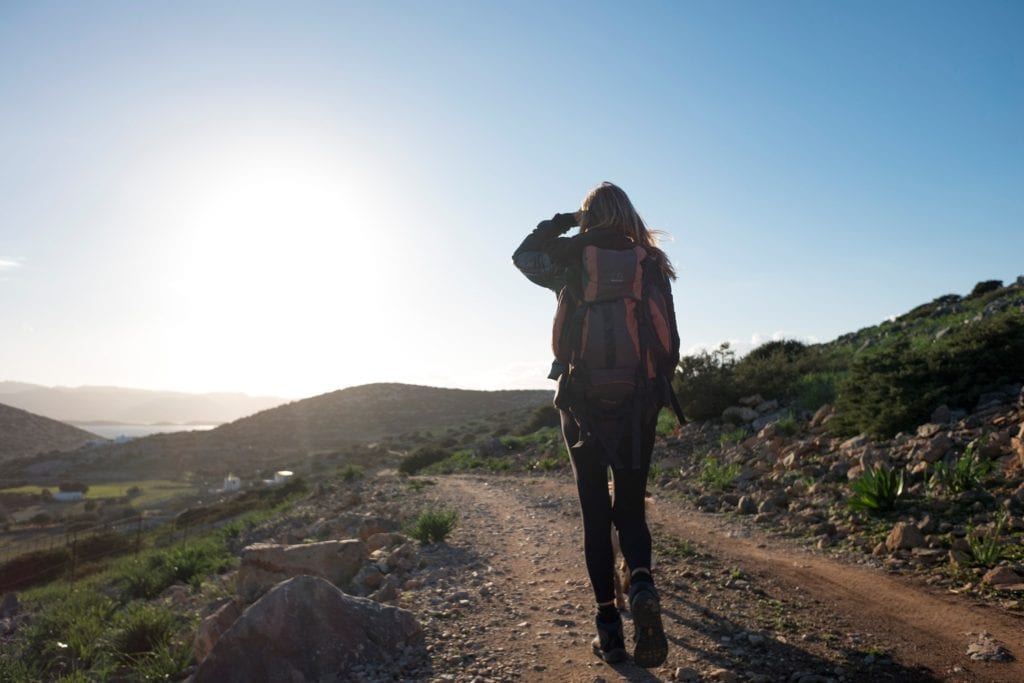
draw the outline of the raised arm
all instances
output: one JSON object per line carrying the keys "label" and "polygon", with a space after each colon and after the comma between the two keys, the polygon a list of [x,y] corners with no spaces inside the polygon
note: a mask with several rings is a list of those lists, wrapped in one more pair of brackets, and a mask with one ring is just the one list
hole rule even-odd
{"label": "raised arm", "polygon": [[538,225],[523,241],[513,254],[512,258],[515,266],[533,283],[557,292],[564,286],[564,268],[552,258],[552,251],[560,243],[568,239],[559,237],[578,223],[574,213],[559,213],[551,219],[541,221]]}

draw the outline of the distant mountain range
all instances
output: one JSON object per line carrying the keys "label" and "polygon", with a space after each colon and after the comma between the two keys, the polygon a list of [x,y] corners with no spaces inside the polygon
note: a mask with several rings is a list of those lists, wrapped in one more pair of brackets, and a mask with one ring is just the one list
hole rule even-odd
{"label": "distant mountain range", "polygon": [[[153,435],[121,443],[111,442],[54,457],[46,456],[16,466],[17,472],[8,470],[4,476],[80,476],[85,477],[178,476],[187,471],[212,476],[284,465],[306,456],[422,430],[438,430],[525,411],[551,403],[553,391],[531,390],[476,391],[398,384],[369,384],[345,389],[279,406],[207,431],[197,430]],[[491,431],[494,424],[479,427]]]}
{"label": "distant mountain range", "polygon": [[16,408],[0,404],[0,461],[54,451],[70,451],[88,443],[102,441],[101,437],[84,430]]}
{"label": "distant mountain range", "polygon": [[0,403],[53,419],[85,426],[90,423],[162,424],[221,424],[286,403],[286,399],[278,397],[254,397],[239,393],[218,393],[198,394],[113,387],[91,386],[73,387],[48,387],[20,382],[0,381]]}

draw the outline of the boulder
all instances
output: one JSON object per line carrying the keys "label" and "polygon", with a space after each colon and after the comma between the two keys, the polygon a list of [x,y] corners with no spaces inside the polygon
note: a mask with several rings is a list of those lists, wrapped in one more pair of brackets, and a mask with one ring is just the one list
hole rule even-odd
{"label": "boulder", "polygon": [[356,667],[389,667],[399,680],[403,663],[408,666],[422,664],[427,658],[423,630],[410,612],[366,599],[347,595],[322,578],[299,575],[276,586],[257,602],[249,607],[220,638],[209,655],[199,666],[193,679],[194,683],[219,683],[225,681],[314,681],[339,680],[339,675]]}
{"label": "boulder", "polygon": [[368,551],[372,552],[377,549],[394,547],[400,545],[408,540],[405,536],[400,533],[394,532],[381,532],[372,535],[365,539]]}
{"label": "boulder", "polygon": [[724,410],[722,414],[723,421],[738,424],[742,424],[749,423],[758,418],[758,414],[756,410],[752,408],[744,406],[732,406]]}
{"label": "boulder", "polygon": [[308,575],[321,577],[337,585],[344,585],[355,576],[368,556],[365,543],[354,539],[285,546],[260,542],[243,549],[237,580],[238,593],[245,601],[251,601],[277,583],[298,575]]}
{"label": "boulder", "polygon": [[870,436],[866,433],[862,433],[843,442],[840,446],[840,451],[845,452],[856,450],[867,446],[870,441]]}
{"label": "boulder", "polygon": [[885,542],[886,548],[891,551],[924,547],[926,543],[924,536],[921,532],[915,525],[904,522],[898,522],[888,536]]}
{"label": "boulder", "polygon": [[915,446],[911,456],[927,462],[933,463],[944,458],[949,451],[953,448],[954,444],[951,438],[946,433],[938,433],[937,435]]}
{"label": "boulder", "polygon": [[242,604],[238,601],[232,599],[202,621],[199,626],[194,641],[194,650],[196,662],[201,663],[207,658],[222,634],[229,629],[243,612]]}
{"label": "boulder", "polygon": [[366,595],[379,588],[385,576],[378,567],[376,563],[369,563],[364,565],[351,582],[349,588],[349,592],[358,595]]}
{"label": "boulder", "polygon": [[1022,577],[1009,567],[996,567],[987,572],[982,579],[984,583],[997,587],[1018,586],[1024,582],[1024,577]]}
{"label": "boulder", "polygon": [[381,571],[387,574],[397,572],[402,573],[410,571],[418,563],[419,559],[415,544],[410,542],[402,545],[392,551],[382,560],[378,564]]}
{"label": "boulder", "polygon": [[737,503],[736,510],[740,515],[750,515],[755,514],[758,510],[757,502],[749,496],[742,496]]}

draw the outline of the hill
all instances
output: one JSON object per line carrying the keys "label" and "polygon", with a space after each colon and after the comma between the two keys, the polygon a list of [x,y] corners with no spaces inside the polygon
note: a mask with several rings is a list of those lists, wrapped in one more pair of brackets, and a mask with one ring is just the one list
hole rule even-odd
{"label": "hill", "polygon": [[829,343],[808,345],[796,340],[771,341],[738,360],[726,343],[716,350],[682,358],[675,385],[688,417],[697,420],[716,419],[742,398],[759,396],[785,403],[799,412],[812,413],[826,403],[836,406],[836,418],[829,426],[836,434],[850,436],[863,432],[885,438],[915,428],[942,404],[955,411],[970,412],[994,400],[1015,396],[1024,382],[1024,275],[1007,286],[996,280],[980,282],[967,295],[947,294],[882,323],[840,336]]}
{"label": "hill", "polygon": [[0,404],[0,461],[8,460],[57,450],[62,451],[72,450],[90,442],[102,441],[101,437],[81,429],[16,408]]}
{"label": "hill", "polygon": [[103,422],[146,424],[162,423],[185,424],[193,423],[216,424],[227,422],[285,403],[285,399],[278,397],[254,397],[239,393],[217,393],[197,394],[103,386],[51,387],[9,381],[0,383],[0,396],[5,404],[61,421],[74,423]]}
{"label": "hill", "polygon": [[422,430],[436,431],[514,412],[528,411],[551,402],[551,391],[534,390],[476,391],[397,384],[372,384],[344,389],[270,409],[211,430],[158,434],[125,443],[111,443],[55,458],[38,458],[17,474],[41,474],[49,476],[71,472],[84,477],[111,476],[176,476],[186,471],[212,476],[223,476],[227,471],[246,472],[287,465],[299,458]]}

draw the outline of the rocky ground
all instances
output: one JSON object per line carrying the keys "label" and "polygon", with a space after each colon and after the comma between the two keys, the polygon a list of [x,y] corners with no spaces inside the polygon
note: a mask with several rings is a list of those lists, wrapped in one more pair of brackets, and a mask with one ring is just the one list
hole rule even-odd
{"label": "rocky ground", "polygon": [[[312,546],[317,539],[364,538],[371,549],[338,585],[411,612],[424,629],[421,656],[403,645],[392,657],[348,667],[340,680],[361,681],[733,681],[1024,681],[1024,666],[1015,658],[1024,653],[1024,620],[996,605],[890,572],[873,556],[834,556],[764,528],[750,517],[699,512],[679,495],[655,495],[650,512],[670,655],[664,667],[648,671],[627,663],[610,667],[591,654],[593,603],[583,564],[580,520],[572,482],[565,474],[507,477],[467,475],[404,479],[383,472],[344,492],[326,487],[287,517],[250,530],[238,541],[241,546],[255,540]],[[419,545],[390,530],[413,512],[433,505],[459,510],[459,524],[446,543]],[[243,586],[240,576],[229,575],[221,581]]]}
{"label": "rocky ground", "polygon": [[[199,592],[175,585],[158,600],[202,618],[195,640],[195,663],[181,678],[224,681],[223,672],[266,670],[260,660],[288,679],[372,683],[391,681],[770,681],[808,683],[832,681],[1024,681],[1023,544],[1024,407],[1019,387],[995,397],[970,415],[939,411],[914,433],[886,441],[832,438],[826,431],[827,407],[803,424],[778,405],[753,399],[735,411],[740,424],[706,423],[679,430],[656,446],[649,511],[670,654],[664,666],[648,672],[628,662],[610,667],[591,653],[594,605],[583,562],[581,525],[574,487],[568,469],[514,476],[489,474],[402,477],[389,470],[317,482],[310,496],[281,516],[240,530],[233,542],[240,568],[209,580]],[[889,511],[850,511],[851,482],[878,465],[905,473],[906,491]],[[445,542],[421,544],[408,537],[408,522],[431,508],[458,511],[458,524]],[[983,478],[955,492],[930,477],[936,462],[954,463],[971,451],[989,465]],[[0,610],[8,637],[30,618],[13,604]],[[1000,551],[986,563],[978,557],[977,542],[989,538]],[[280,583],[305,574],[317,579]]]}
{"label": "rocky ground", "polygon": [[847,564],[768,535],[748,521],[692,512],[669,500],[657,499],[652,514],[659,578],[671,648],[665,667],[648,672],[627,664],[611,667],[590,654],[592,598],[582,561],[579,520],[571,482],[559,478],[509,479],[451,477],[441,479],[423,495],[460,507],[462,522],[450,541],[451,563],[437,574],[427,609],[409,601],[428,631],[435,680],[531,680],[576,681],[618,680],[805,681],[1022,680],[1024,668],[1010,658],[1024,646],[1024,623],[1010,615],[869,567]]}

